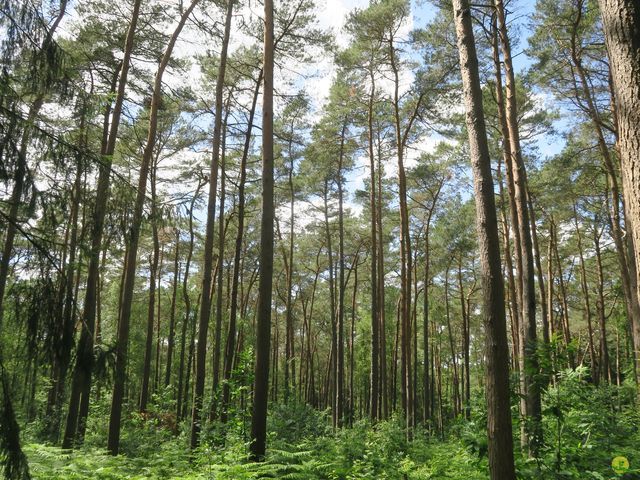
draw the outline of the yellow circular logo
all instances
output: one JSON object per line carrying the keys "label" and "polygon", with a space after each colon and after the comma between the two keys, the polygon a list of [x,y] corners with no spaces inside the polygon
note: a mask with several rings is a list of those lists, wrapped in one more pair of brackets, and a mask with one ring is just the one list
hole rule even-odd
{"label": "yellow circular logo", "polygon": [[611,464],[613,471],[617,474],[622,474],[628,471],[629,467],[629,462],[627,458],[622,456],[618,456],[613,459]]}

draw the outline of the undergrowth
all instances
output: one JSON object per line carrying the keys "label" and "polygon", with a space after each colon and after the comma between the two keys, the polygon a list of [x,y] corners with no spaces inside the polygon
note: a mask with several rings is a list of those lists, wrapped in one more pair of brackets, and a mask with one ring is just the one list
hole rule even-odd
{"label": "undergrowth", "polygon": [[[486,419],[482,404],[482,392],[476,392],[472,410],[472,421],[457,419],[449,423],[445,432],[429,434],[420,428],[411,442],[406,441],[401,419],[393,417],[374,426],[366,421],[356,421],[352,426],[333,431],[327,414],[301,404],[275,405],[270,409],[268,455],[263,463],[249,463],[246,426],[241,422],[227,426],[224,443],[220,428],[211,428],[205,431],[201,448],[192,453],[187,450],[188,425],[185,421],[177,435],[154,422],[133,414],[127,419],[123,428],[122,454],[114,458],[101,448],[106,434],[99,404],[94,407],[84,447],[71,451],[29,440],[24,445],[34,479],[70,480],[83,479],[111,480],[132,479],[239,480],[265,478],[289,480],[350,480],[363,479],[416,480],[439,479],[488,480]],[[629,385],[596,387],[585,381],[585,371],[577,370],[563,372],[556,384],[547,389],[544,396],[544,447],[538,459],[528,459],[516,450],[516,463],[519,479],[579,480],[640,479],[637,472],[640,465],[640,414],[634,404],[634,388]],[[632,467],[625,475],[616,475],[611,468],[611,459],[619,455],[627,457]],[[514,402],[514,446],[519,447],[517,409]],[[27,438],[34,436],[35,428],[27,429]]]}

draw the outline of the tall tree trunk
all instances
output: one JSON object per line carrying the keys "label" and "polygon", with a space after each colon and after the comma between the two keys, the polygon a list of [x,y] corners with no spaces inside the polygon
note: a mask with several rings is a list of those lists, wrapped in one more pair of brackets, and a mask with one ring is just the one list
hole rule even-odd
{"label": "tall tree trunk", "polygon": [[195,191],[188,210],[189,220],[189,244],[185,266],[185,269],[182,284],[182,295],[185,306],[184,319],[181,327],[180,346],[180,357],[178,373],[176,415],[177,419],[182,419],[183,391],[183,385],[185,361],[186,344],[188,327],[191,322],[191,299],[189,293],[188,283],[191,263],[193,252],[195,235],[193,221],[195,204],[199,196],[200,191],[207,181],[206,179],[199,179],[198,184]]}
{"label": "tall tree trunk", "polygon": [[[511,223],[510,228],[503,210],[503,224],[505,248],[505,257],[507,268],[509,303],[513,344],[513,362],[517,371],[521,371],[524,359],[521,351],[524,347],[521,340],[522,308],[522,281],[516,282],[513,273],[513,260],[511,254],[511,242],[509,236],[512,231],[514,238],[514,245],[513,252],[517,269],[517,276],[521,276],[522,255],[520,230],[517,212],[513,162],[510,157],[512,149],[507,121],[502,78],[502,66],[500,58],[499,37],[497,15],[493,15],[492,22],[492,47],[495,77],[496,81],[495,90],[498,120],[500,127],[502,142],[502,161],[505,167],[507,182],[507,188],[509,204],[509,219]],[[525,398],[521,397],[521,415],[525,415],[524,406]],[[502,183],[500,183],[500,194],[503,195],[502,188]],[[524,429],[520,437],[525,440]],[[522,376],[521,382],[525,380]]]}
{"label": "tall tree trunk", "polygon": [[368,151],[370,163],[370,204],[371,226],[371,243],[370,247],[371,253],[371,328],[370,363],[370,413],[372,421],[376,421],[379,417],[379,401],[380,392],[379,377],[380,373],[379,342],[379,326],[378,283],[377,275],[378,269],[377,249],[378,245],[376,215],[376,184],[373,127],[375,88],[375,76],[371,70],[371,88],[368,105]]}
{"label": "tall tree trunk", "polygon": [[597,298],[597,303],[600,337],[598,370],[601,377],[605,379],[611,384],[612,382],[612,375],[609,356],[607,339],[605,306],[604,287],[604,278],[600,242],[601,233],[598,230],[597,224],[598,221],[597,216],[594,220],[594,247],[598,277]]}
{"label": "tall tree trunk", "polygon": [[157,168],[160,152],[158,149],[150,171],[151,207],[151,214],[153,249],[152,256],[150,260],[149,289],[148,300],[147,323],[147,327],[143,365],[143,372],[139,405],[139,412],[145,412],[146,410],[149,397],[151,368],[151,361],[153,350],[153,340],[156,294],[156,279],[158,272],[160,249],[159,237],[158,230],[159,214],[157,206],[156,183],[157,175]]}
{"label": "tall tree trunk", "polygon": [[425,265],[423,293],[423,336],[422,343],[424,355],[423,388],[423,422],[427,427],[432,418],[433,413],[431,407],[431,389],[430,366],[431,364],[429,342],[430,342],[429,333],[429,307],[430,295],[429,290],[431,279],[430,270],[431,256],[429,236],[430,230],[430,214],[426,225],[425,240],[424,263]]}
{"label": "tall tree trunk", "polygon": [[495,0],[499,36],[502,48],[505,73],[506,100],[505,119],[508,129],[511,150],[509,157],[512,166],[515,188],[515,199],[520,237],[521,264],[520,273],[522,300],[520,307],[522,311],[522,322],[521,327],[523,344],[521,348],[524,359],[520,374],[523,379],[526,418],[525,423],[526,442],[530,455],[536,457],[542,442],[542,413],[540,387],[537,377],[539,370],[537,354],[536,307],[533,252],[527,196],[527,184],[526,171],[521,151],[516,93],[516,85],[506,21],[506,16],[503,0]]}
{"label": "tall tree trunk", "polygon": [[[290,199],[290,209],[289,214],[290,218],[289,245],[288,252],[285,258],[286,273],[287,281],[287,289],[285,309],[286,309],[286,319],[285,323],[286,335],[285,362],[285,376],[284,381],[285,393],[284,400],[286,404],[289,400],[290,389],[289,384],[289,377],[293,384],[295,393],[295,374],[294,351],[293,303],[292,299],[293,289],[294,249],[295,207],[295,193],[293,180],[294,170],[293,143],[293,126],[291,126],[291,135],[288,140],[288,157],[290,162],[288,170],[288,183]],[[291,369],[291,377],[288,375]]]}
{"label": "tall tree trunk", "polygon": [[387,380],[387,362],[386,341],[385,276],[383,226],[383,203],[381,200],[383,197],[383,180],[384,172],[383,163],[382,142],[379,125],[376,132],[377,140],[377,184],[378,188],[377,193],[377,206],[376,223],[378,235],[377,236],[377,280],[378,284],[377,288],[379,316],[378,322],[379,374],[379,395],[378,404],[380,417],[384,419],[389,418],[389,390],[390,386]]}
{"label": "tall tree trunk", "polygon": [[98,294],[100,267],[100,255],[109,190],[112,160],[115,149],[127,82],[136,28],[139,15],[141,0],[135,0],[125,42],[123,59],[121,64],[117,90],[107,141],[103,141],[101,154],[102,160],[99,169],[96,191],[96,201],[93,212],[88,268],[81,331],[77,349],[68,414],[62,448],[71,448],[79,435],[84,432],[89,401],[93,363],[94,332],[96,317],[96,301]]}
{"label": "tall tree trunk", "polygon": [[196,367],[191,426],[190,449],[198,447],[201,427],[201,413],[204,390],[206,363],[207,336],[209,321],[211,314],[211,301],[214,239],[216,195],[218,170],[219,166],[223,113],[223,98],[225,74],[233,8],[233,0],[227,0],[227,4],[224,33],[216,82],[215,111],[211,166],[204,251],[202,290],[202,298],[200,310],[196,359]]}
{"label": "tall tree trunk", "polygon": [[345,311],[345,291],[346,287],[345,283],[344,236],[344,215],[343,206],[344,202],[343,181],[343,170],[345,138],[347,126],[347,120],[345,117],[341,132],[340,141],[340,152],[338,158],[337,180],[338,184],[338,232],[339,236],[338,255],[339,270],[338,281],[338,303],[337,326],[337,359],[336,382],[337,387],[335,392],[336,400],[336,406],[337,426],[342,426],[344,418],[344,333]]}
{"label": "tall tree trunk", "polygon": [[220,201],[218,219],[218,260],[216,288],[216,317],[214,333],[213,373],[212,392],[212,398],[210,412],[210,418],[213,419],[217,414],[217,398],[219,387],[220,361],[221,353],[221,342],[223,315],[224,260],[225,250],[225,220],[224,215],[226,195],[226,140],[227,124],[229,112],[229,106],[227,101],[222,129],[220,173]]}
{"label": "tall tree trunk", "polygon": [[355,414],[355,392],[354,387],[355,365],[355,323],[357,311],[358,272],[358,253],[353,260],[354,282],[351,305],[351,324],[350,328],[349,355],[349,402],[348,421],[349,427],[353,425]]}
{"label": "tall tree trunk", "polygon": [[[505,203],[505,197],[501,169],[502,161],[498,159],[497,180],[499,191],[499,196],[501,200],[501,209],[502,228],[504,247],[504,255],[506,267],[508,302],[507,307],[509,311],[510,325],[510,330],[512,341],[512,354],[511,359],[514,371],[519,371],[519,362],[520,358],[519,347],[519,335],[518,331],[519,325],[519,311],[518,307],[519,287],[517,290],[513,270],[513,261],[511,252],[510,228],[507,219]],[[502,154],[506,162],[506,155]],[[513,213],[515,209],[509,209]],[[499,93],[498,98],[503,94]],[[498,105],[500,111],[500,102]],[[510,194],[508,199],[511,200]]]}
{"label": "tall tree trunk", "polygon": [[338,427],[338,399],[336,395],[337,389],[337,342],[338,344],[337,334],[335,282],[334,263],[332,243],[332,233],[330,228],[329,215],[329,180],[325,177],[323,188],[323,196],[325,236],[327,248],[329,282],[329,300],[331,331],[331,363],[326,377],[330,379],[326,393],[331,400],[332,424],[334,429]]}
{"label": "tall tree trunk", "polygon": [[400,101],[399,90],[400,86],[399,73],[393,35],[389,39],[389,58],[394,77],[394,92],[393,103],[395,126],[395,137],[397,148],[399,200],[401,222],[400,227],[401,286],[401,328],[402,346],[401,351],[403,407],[405,414],[406,436],[409,441],[412,437],[412,426],[414,422],[414,405],[412,379],[413,381],[411,353],[411,307],[412,303],[411,292],[412,268],[411,239],[409,225],[409,213],[407,203],[406,175],[404,165],[404,153],[407,139],[416,116],[422,99],[422,94],[418,99],[414,112],[403,129],[401,124]]}
{"label": "tall tree trunk", "polygon": [[273,266],[274,188],[273,172],[274,168],[273,139],[273,79],[274,57],[274,11],[273,0],[265,0],[264,5],[265,28],[264,33],[264,58],[263,63],[264,79],[262,137],[263,162],[262,167],[262,215],[261,224],[259,297],[254,385],[254,400],[252,416],[250,452],[253,460],[258,461],[264,458],[266,447],[266,429],[268,394],[269,362],[268,362],[271,327],[271,311]]}
{"label": "tall tree trunk", "polygon": [[[251,133],[253,128],[254,118],[260,87],[263,75],[263,70],[260,70],[255,86],[253,94],[253,98],[249,114],[244,146],[239,169],[238,194],[237,214],[238,222],[234,251],[233,270],[231,282],[229,325],[229,332],[235,331],[238,312],[238,300],[240,281],[240,273],[242,269],[241,259],[243,247],[245,212],[245,194],[247,161],[251,144]],[[228,382],[231,375],[231,364],[225,357],[224,378],[226,381],[223,386],[222,401],[221,420],[226,422],[226,410],[230,393]]]}
{"label": "tall tree trunk", "polygon": [[554,237],[551,244],[553,247],[553,254],[555,258],[558,272],[559,289],[562,305],[561,326],[562,333],[567,351],[568,364],[570,368],[575,368],[575,362],[570,328],[568,306],[567,292],[562,264],[560,260],[558,249],[557,229],[554,226],[553,231]]}
{"label": "tall tree trunk", "polygon": [[187,417],[189,406],[189,400],[193,391],[193,387],[191,385],[191,377],[192,373],[195,374],[195,367],[194,356],[196,337],[196,321],[202,297],[202,292],[200,292],[196,303],[196,307],[193,314],[193,318],[189,322],[190,329],[189,336],[189,341],[186,364],[182,409],[179,413],[178,419],[183,419]]}
{"label": "tall tree trunk", "polygon": [[544,348],[543,353],[544,365],[541,365],[541,370],[548,370],[550,365],[549,350],[550,337],[549,332],[549,316],[550,314],[548,306],[544,275],[541,260],[541,254],[538,239],[535,214],[530,192],[528,192],[528,203],[530,215],[534,258],[537,274],[541,311],[542,329]]}
{"label": "tall tree trunk", "polygon": [[[67,377],[74,340],[75,317],[76,309],[75,305],[77,297],[74,292],[74,278],[76,272],[80,273],[80,267],[76,260],[78,241],[78,223],[80,200],[82,193],[82,180],[85,167],[85,160],[81,153],[76,158],[77,165],[73,189],[69,224],[70,228],[70,235],[68,245],[69,257],[63,272],[60,292],[62,293],[61,308],[60,338],[55,353],[52,380],[52,384],[50,392],[52,398],[48,429],[51,436],[56,442],[59,437],[62,411],[64,400]],[[87,134],[85,125],[86,119],[86,111],[84,105],[80,121],[80,151],[86,150]]]}
{"label": "tall tree trunk", "polygon": [[463,349],[464,371],[464,417],[468,420],[470,419],[471,409],[470,386],[470,325],[469,312],[467,308],[462,275],[462,259],[460,256],[458,266],[458,275],[459,291],[461,306],[461,312],[463,323]]}
{"label": "tall tree trunk", "polygon": [[577,239],[581,275],[580,280],[584,305],[584,314],[587,321],[588,337],[588,347],[591,365],[591,373],[593,380],[596,385],[598,384],[598,371],[595,353],[594,343],[594,339],[592,323],[591,307],[587,277],[582,240],[578,219],[577,207],[574,203],[573,209],[574,213],[574,221]]}
{"label": "tall tree trunk", "polygon": [[445,281],[444,285],[445,293],[445,315],[447,331],[449,340],[449,344],[451,352],[451,364],[453,368],[452,387],[453,416],[456,417],[460,412],[459,378],[458,367],[456,357],[456,353],[450,317],[449,284],[449,278],[450,264],[447,264],[445,275]]}
{"label": "tall tree trunk", "polygon": [[548,291],[547,295],[549,320],[549,337],[552,338],[555,333],[554,304],[553,305],[554,293],[554,279],[553,256],[554,247],[553,246],[555,239],[555,228],[553,218],[550,218],[549,229],[549,243],[547,253],[547,275]]}
{"label": "tall tree trunk", "polygon": [[170,384],[172,369],[173,352],[175,343],[175,316],[176,310],[178,285],[180,277],[179,249],[180,245],[180,232],[179,228],[175,228],[176,239],[175,239],[174,264],[174,273],[172,285],[172,295],[170,311],[169,328],[167,343],[167,355],[164,380],[164,386],[166,387]]}
{"label": "tall tree trunk", "polygon": [[162,302],[160,297],[162,289],[162,274],[164,263],[164,248],[161,248],[159,256],[159,263],[156,276],[157,278],[157,285],[156,289],[157,295],[156,323],[155,327],[156,331],[156,344],[155,355],[154,380],[153,391],[157,393],[159,386],[159,381],[161,365],[161,358],[163,339],[161,333],[161,312]]}
{"label": "tall tree trunk", "polygon": [[510,407],[508,350],[504,298],[504,289],[500,259],[499,241],[490,158],[482,102],[482,93],[478,69],[478,63],[468,0],[453,0],[454,17],[457,36],[466,112],[466,121],[469,138],[476,202],[476,211],[483,294],[483,314],[485,322],[487,418],[490,475],[492,480],[515,480],[512,431]]}
{"label": "tall tree trunk", "polygon": [[635,303],[632,307],[630,322],[634,345],[636,366],[636,372],[640,372],[640,308],[637,303],[640,296],[640,254],[640,79],[638,73],[640,69],[640,5],[634,0],[599,0],[613,83],[615,111],[618,128],[617,146],[620,158],[628,235],[632,238],[634,263],[636,267],[635,276],[636,298]]}
{"label": "tall tree trunk", "polygon": [[425,266],[423,283],[423,336],[422,343],[424,355],[423,388],[423,421],[427,426],[427,422],[431,420],[433,415],[431,398],[433,397],[431,385],[433,382],[432,374],[430,377],[430,372],[432,364],[429,353],[430,347],[430,338],[429,331],[430,327],[429,316],[429,289],[431,281],[431,275],[430,271],[431,261],[431,252],[430,237],[431,223],[437,203],[443,188],[444,182],[444,177],[439,184],[432,198],[432,202],[428,210],[425,225],[424,252],[424,262]]}
{"label": "tall tree trunk", "polygon": [[162,97],[162,79],[180,32],[199,0],[192,0],[191,4],[183,13],[169,41],[160,61],[154,82],[149,118],[148,135],[141,162],[137,191],[133,214],[129,231],[129,248],[126,269],[121,316],[117,331],[116,355],[113,393],[109,423],[108,450],[113,455],[117,455],[119,449],[122,408],[125,384],[131,311],[133,298],[137,259],[138,243],[146,194],[147,177],[156,141],[158,114]]}

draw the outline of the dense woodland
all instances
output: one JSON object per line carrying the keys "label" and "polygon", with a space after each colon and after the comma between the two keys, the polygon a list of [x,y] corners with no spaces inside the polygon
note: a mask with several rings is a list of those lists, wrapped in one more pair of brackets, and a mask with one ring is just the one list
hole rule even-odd
{"label": "dense woodland", "polygon": [[[376,0],[348,3],[307,0],[4,0],[0,6],[0,242],[0,471],[6,479],[157,478],[228,479],[640,479],[640,5],[637,0],[434,0]],[[628,467],[612,469],[613,458],[627,457]]]}

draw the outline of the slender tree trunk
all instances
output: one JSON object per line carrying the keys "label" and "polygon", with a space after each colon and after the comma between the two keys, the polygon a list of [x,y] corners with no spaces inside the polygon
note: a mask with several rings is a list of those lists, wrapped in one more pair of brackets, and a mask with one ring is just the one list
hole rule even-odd
{"label": "slender tree trunk", "polygon": [[206,183],[207,179],[199,179],[198,184],[195,191],[188,210],[189,220],[189,246],[185,266],[185,270],[182,283],[182,295],[185,306],[185,310],[183,322],[181,327],[180,348],[180,358],[178,374],[176,416],[178,420],[182,419],[183,391],[183,385],[185,361],[186,343],[188,327],[191,322],[191,301],[189,293],[188,283],[191,263],[193,252],[195,235],[193,221],[195,204],[199,196],[200,191]]}
{"label": "slender tree trunk", "polygon": [[430,264],[431,264],[430,235],[431,223],[436,207],[439,198],[443,188],[445,179],[443,178],[439,184],[432,198],[432,202],[428,211],[425,225],[424,256],[425,269],[423,291],[424,295],[423,302],[423,342],[424,360],[423,383],[423,420],[425,424],[432,419],[433,412],[431,406],[432,390],[431,386],[433,379],[430,373],[432,362],[429,355],[430,345],[429,331],[430,327],[429,316],[429,289],[431,281]]}
{"label": "slender tree trunk", "polygon": [[531,198],[530,192],[528,192],[528,203],[531,221],[531,230],[532,236],[534,257],[537,275],[540,299],[542,327],[543,340],[544,344],[544,351],[543,353],[546,363],[545,367],[548,368],[549,364],[548,351],[550,339],[549,334],[549,313],[546,292],[544,275],[541,260],[541,256],[537,232],[535,212]]}
{"label": "slender tree trunk", "polygon": [[116,355],[113,394],[109,424],[108,449],[112,455],[117,455],[119,449],[122,408],[125,384],[131,310],[133,298],[136,269],[138,243],[146,194],[146,188],[148,173],[156,141],[158,115],[162,96],[162,78],[171,56],[178,37],[188,18],[199,0],[193,0],[188,8],[183,12],[178,24],[169,41],[160,61],[155,78],[149,116],[149,124],[147,140],[141,162],[137,192],[133,215],[129,232],[129,249],[128,253],[121,316],[117,331]]}
{"label": "slender tree trunk", "polygon": [[597,386],[598,382],[598,366],[596,360],[594,344],[594,339],[592,323],[591,305],[590,302],[586,268],[585,264],[582,240],[582,236],[580,230],[578,220],[578,215],[575,203],[573,207],[574,215],[574,221],[577,239],[580,264],[580,269],[581,275],[580,280],[584,305],[584,312],[587,323],[587,328],[589,337],[588,342],[588,346],[591,365],[591,373],[593,381]]}
{"label": "slender tree trunk", "polygon": [[571,344],[572,340],[569,322],[569,318],[567,292],[563,271],[558,250],[557,231],[554,227],[553,232],[555,236],[552,243],[553,249],[553,254],[555,258],[557,266],[560,295],[562,303],[562,315],[561,319],[562,323],[561,327],[564,340],[568,355],[568,360],[570,368],[575,368],[575,362],[573,348]]}
{"label": "slender tree trunk", "polygon": [[451,352],[451,363],[453,368],[452,387],[453,416],[456,417],[460,412],[459,372],[456,357],[456,350],[454,344],[453,332],[451,326],[450,313],[449,276],[450,266],[448,263],[445,273],[445,316],[448,336],[449,338],[449,345]]}
{"label": "slender tree trunk", "polygon": [[[294,170],[293,143],[293,124],[291,127],[291,135],[288,140],[288,157],[290,162],[288,170],[288,183],[290,199],[290,217],[289,246],[285,261],[287,281],[287,289],[285,309],[286,309],[286,320],[285,324],[286,334],[285,363],[285,392],[284,402],[288,403],[290,394],[289,377],[295,388],[294,338],[293,315],[293,303],[292,299],[293,289],[294,253],[295,202],[295,192],[293,180]],[[288,375],[291,369],[291,377]]]}
{"label": "slender tree trunk", "polygon": [[387,361],[386,323],[385,276],[383,226],[383,211],[382,207],[383,189],[382,183],[384,172],[382,154],[382,141],[380,133],[380,128],[377,128],[377,183],[378,187],[377,194],[377,205],[376,223],[378,235],[377,242],[377,278],[378,286],[377,288],[379,316],[378,324],[379,350],[379,378],[378,382],[379,388],[379,397],[378,401],[379,413],[379,417],[385,419],[389,418],[389,387],[387,379],[388,375],[387,372],[388,368]]}
{"label": "slender tree trunk", "polygon": [[109,189],[112,159],[114,153],[126,87],[141,0],[135,0],[124,48],[124,54],[120,70],[117,89],[107,142],[103,141],[101,154],[102,158],[97,182],[96,201],[93,212],[88,268],[81,331],[77,349],[68,414],[62,448],[71,448],[80,433],[84,432],[87,416],[93,364],[94,331],[96,318],[96,301],[98,294],[98,288],[100,268],[100,255]]}
{"label": "slender tree trunk", "polygon": [[[76,306],[75,305],[77,297],[74,292],[74,277],[76,272],[80,273],[80,266],[76,259],[78,243],[78,223],[80,200],[82,193],[82,180],[86,159],[79,153],[76,158],[77,166],[72,195],[72,202],[70,214],[70,236],[68,244],[69,257],[64,269],[61,288],[63,299],[61,303],[61,321],[60,342],[55,354],[53,383],[51,389],[53,399],[49,429],[52,437],[57,441],[59,437],[62,409],[64,401],[66,384],[74,340],[74,334]],[[86,113],[84,105],[81,116],[80,131],[81,136],[80,145],[80,151],[85,150],[87,142],[86,121]]]}
{"label": "slender tree trunk", "polygon": [[611,384],[612,382],[612,372],[611,372],[607,338],[604,287],[604,278],[601,251],[600,242],[601,234],[598,230],[597,224],[597,216],[594,220],[594,247],[598,277],[597,298],[597,305],[600,335],[599,356],[598,368],[599,374]]}
{"label": "slender tree trunk", "polygon": [[265,24],[264,37],[264,58],[263,62],[264,74],[262,141],[263,158],[262,173],[262,214],[261,225],[259,299],[256,346],[256,355],[254,385],[254,402],[252,416],[250,451],[252,460],[258,461],[263,459],[266,451],[266,429],[268,394],[269,365],[268,361],[271,327],[271,313],[273,269],[273,229],[274,225],[273,184],[274,157],[273,150],[273,78],[274,56],[274,11],[273,0],[265,0],[264,5]]}
{"label": "slender tree trunk", "polygon": [[217,414],[217,398],[219,387],[220,359],[221,353],[221,342],[223,315],[223,293],[225,242],[226,233],[224,215],[226,195],[226,142],[227,124],[229,112],[229,107],[227,102],[222,130],[221,149],[222,149],[220,167],[220,202],[218,220],[218,264],[216,288],[216,318],[214,336],[212,398],[210,412],[210,419],[214,419]]}
{"label": "slender tree trunk", "polygon": [[508,302],[507,306],[509,311],[510,325],[510,330],[512,341],[512,363],[514,371],[519,371],[520,350],[519,349],[519,335],[518,331],[519,325],[519,313],[518,304],[519,288],[517,291],[513,270],[513,260],[511,254],[511,249],[510,230],[506,214],[504,189],[502,180],[501,169],[502,162],[498,159],[498,176],[499,196],[501,199],[501,209],[503,241],[505,250],[504,255],[506,267]]}
{"label": "slender tree trunk", "polygon": [[536,379],[539,369],[537,354],[536,309],[533,251],[527,197],[527,184],[526,171],[521,151],[518,121],[518,112],[515,76],[512,63],[510,41],[508,35],[503,0],[495,0],[499,36],[502,48],[505,73],[506,98],[505,119],[508,129],[511,149],[509,159],[512,165],[515,188],[515,200],[521,244],[519,246],[521,253],[520,277],[522,298],[522,322],[521,327],[523,344],[521,348],[524,360],[520,374],[523,379],[526,418],[525,424],[526,442],[530,456],[536,457],[542,443],[541,404],[540,385]]}
{"label": "slender tree trunk", "polygon": [[[514,247],[513,252],[517,269],[517,276],[521,277],[522,254],[519,221],[517,213],[516,196],[514,176],[514,164],[510,156],[512,150],[506,111],[502,79],[502,64],[500,59],[499,38],[497,15],[492,17],[492,47],[496,84],[495,88],[498,119],[501,131],[502,145],[502,159],[506,171],[511,229],[503,212],[503,218],[505,242],[505,256],[507,267],[511,320],[513,334],[514,364],[518,371],[522,370],[523,355],[521,351],[523,347],[521,340],[522,308],[522,281],[515,282],[513,272],[513,260],[511,256],[511,244],[509,236],[511,230],[514,237]],[[524,396],[521,401],[521,414],[524,415]],[[502,185],[500,185],[502,196]]]}
{"label": "slender tree trunk", "polygon": [[423,343],[424,360],[423,383],[423,422],[427,427],[432,418],[433,413],[431,407],[431,386],[430,369],[431,361],[430,357],[429,318],[429,290],[431,279],[430,271],[431,255],[429,238],[430,224],[430,214],[426,226],[424,259],[425,267],[423,293]]}
{"label": "slender tree trunk", "polygon": [[196,337],[196,321],[202,297],[202,292],[200,292],[196,303],[196,307],[193,314],[193,318],[190,320],[189,325],[191,328],[189,334],[189,342],[186,363],[187,361],[184,386],[182,410],[179,415],[180,420],[187,417],[189,409],[189,399],[192,398],[191,393],[193,390],[191,383],[191,375],[195,373],[195,365],[194,356]]}
{"label": "slender tree trunk", "polygon": [[156,331],[155,367],[154,370],[154,380],[153,391],[157,392],[159,385],[159,380],[161,365],[161,356],[163,340],[161,333],[161,310],[162,302],[160,297],[162,290],[162,274],[164,263],[164,247],[160,251],[159,264],[156,276],[157,278],[157,288],[156,286],[157,298],[156,323],[155,327]]}
{"label": "slender tree trunk", "polygon": [[379,330],[378,281],[377,277],[378,269],[377,249],[378,245],[376,222],[376,187],[373,125],[375,89],[375,76],[371,70],[371,88],[368,105],[368,151],[370,163],[370,204],[371,226],[371,243],[370,247],[371,253],[371,324],[370,367],[370,413],[372,421],[378,420],[380,388],[379,383],[380,366],[379,351]]}
{"label": "slender tree trunk", "polygon": [[458,275],[459,291],[461,306],[461,312],[463,323],[463,349],[464,371],[464,416],[469,421],[471,412],[470,383],[470,331],[469,312],[466,306],[462,273],[462,259],[460,257],[458,267]]}
{"label": "slender tree trunk", "polygon": [[141,391],[139,405],[139,412],[145,412],[146,411],[150,387],[151,361],[153,350],[153,339],[156,291],[156,279],[158,271],[160,248],[158,231],[159,213],[157,208],[156,187],[157,165],[160,152],[158,151],[150,172],[151,202],[151,213],[153,248],[153,252],[150,261],[149,290],[148,300],[147,327],[144,357],[143,364],[143,375],[141,385]]}
{"label": "slender tree trunk", "polygon": [[358,255],[356,255],[353,262],[354,280],[354,284],[351,303],[351,320],[349,349],[350,351],[349,359],[350,363],[349,368],[349,407],[348,418],[349,426],[353,425],[355,414],[355,392],[354,387],[355,365],[355,325],[357,310],[358,273]]}
{"label": "slender tree trunk", "polygon": [[233,0],[227,0],[227,4],[224,33],[216,82],[215,109],[212,155],[210,170],[210,179],[204,252],[202,290],[202,298],[200,310],[196,359],[195,385],[193,397],[190,443],[190,449],[198,447],[201,427],[201,413],[204,390],[206,363],[207,333],[211,312],[211,302],[212,280],[215,219],[216,194],[222,132],[223,108],[223,97],[225,74],[233,8]]}
{"label": "slender tree trunk", "polygon": [[[223,373],[224,383],[222,389],[222,394],[221,421],[226,424],[228,417],[228,411],[230,402],[231,388],[230,382],[233,370],[237,336],[237,306],[238,284],[240,272],[242,265],[240,257],[244,232],[245,208],[245,193],[244,193],[246,178],[246,149],[241,160],[240,170],[239,200],[238,215],[238,229],[236,237],[236,246],[234,256],[234,268],[232,280],[231,300],[231,312],[229,321],[227,338],[225,348],[224,368]],[[248,133],[251,129],[251,125],[248,125]],[[254,106],[256,97],[254,95]],[[246,134],[248,139],[250,134]],[[220,285],[220,294],[222,294]],[[257,88],[255,92],[257,96]]]}
{"label": "slender tree trunk", "polygon": [[339,237],[338,254],[339,258],[338,295],[337,338],[337,360],[336,381],[337,387],[335,392],[336,398],[336,406],[337,426],[342,426],[344,419],[344,333],[345,311],[345,293],[346,287],[345,283],[344,236],[344,215],[343,206],[344,202],[343,181],[343,171],[345,137],[347,126],[347,120],[345,117],[340,138],[340,152],[338,158],[337,183],[338,181],[338,231]]}
{"label": "slender tree trunk", "polygon": [[[404,165],[404,153],[406,141],[417,112],[418,106],[403,132],[401,122],[399,87],[400,83],[393,35],[389,40],[389,52],[391,68],[394,75],[394,93],[393,102],[397,150],[399,201],[401,222],[400,229],[401,285],[401,314],[402,346],[401,350],[403,406],[405,414],[406,436],[409,441],[412,437],[412,426],[414,422],[413,399],[411,347],[411,307],[412,303],[411,292],[412,267],[411,240],[409,226],[409,215],[407,201],[406,175]],[[418,105],[421,101],[421,96],[417,101]]]}
{"label": "slender tree trunk", "polygon": [[547,254],[547,273],[548,291],[547,298],[548,302],[549,324],[549,337],[552,338],[555,333],[555,325],[553,301],[554,297],[554,279],[553,256],[555,236],[555,228],[553,218],[550,218],[549,229],[549,242]]}
{"label": "slender tree trunk", "polygon": [[515,475],[510,407],[508,350],[504,300],[504,288],[501,269],[498,232],[491,167],[482,102],[482,93],[469,4],[467,0],[454,0],[453,5],[466,110],[466,121],[469,138],[476,202],[476,210],[483,293],[483,314],[485,321],[486,362],[487,376],[486,380],[488,444],[490,473],[492,480],[515,480]]}
{"label": "slender tree trunk", "polygon": [[[241,259],[243,246],[245,214],[245,193],[247,161],[251,143],[251,135],[256,107],[263,74],[263,70],[260,70],[254,90],[252,104],[249,113],[247,129],[243,151],[239,168],[238,195],[237,213],[238,223],[235,241],[233,268],[231,283],[230,307],[229,322],[229,333],[233,329],[234,333],[238,312],[238,299],[240,283],[240,273],[242,269]],[[226,410],[230,393],[228,383],[231,373],[231,369],[227,370],[227,366],[231,367],[225,358],[224,379],[228,381],[223,386],[223,393],[221,417],[222,422],[226,421]]]}
{"label": "slender tree trunk", "polygon": [[176,310],[178,285],[180,277],[179,249],[180,243],[180,232],[179,228],[175,228],[176,239],[175,239],[174,264],[174,273],[172,289],[172,295],[169,324],[169,331],[167,343],[167,355],[164,382],[164,386],[167,387],[170,383],[171,380],[173,353],[175,341],[175,316]]}
{"label": "slender tree trunk", "polygon": [[336,394],[337,390],[337,348],[338,338],[337,331],[335,282],[334,263],[332,243],[332,233],[330,228],[328,203],[329,199],[329,180],[325,177],[323,188],[324,223],[328,262],[329,284],[329,300],[331,331],[331,363],[328,372],[329,386],[326,392],[331,401],[332,423],[334,429],[338,427],[338,399]]}

